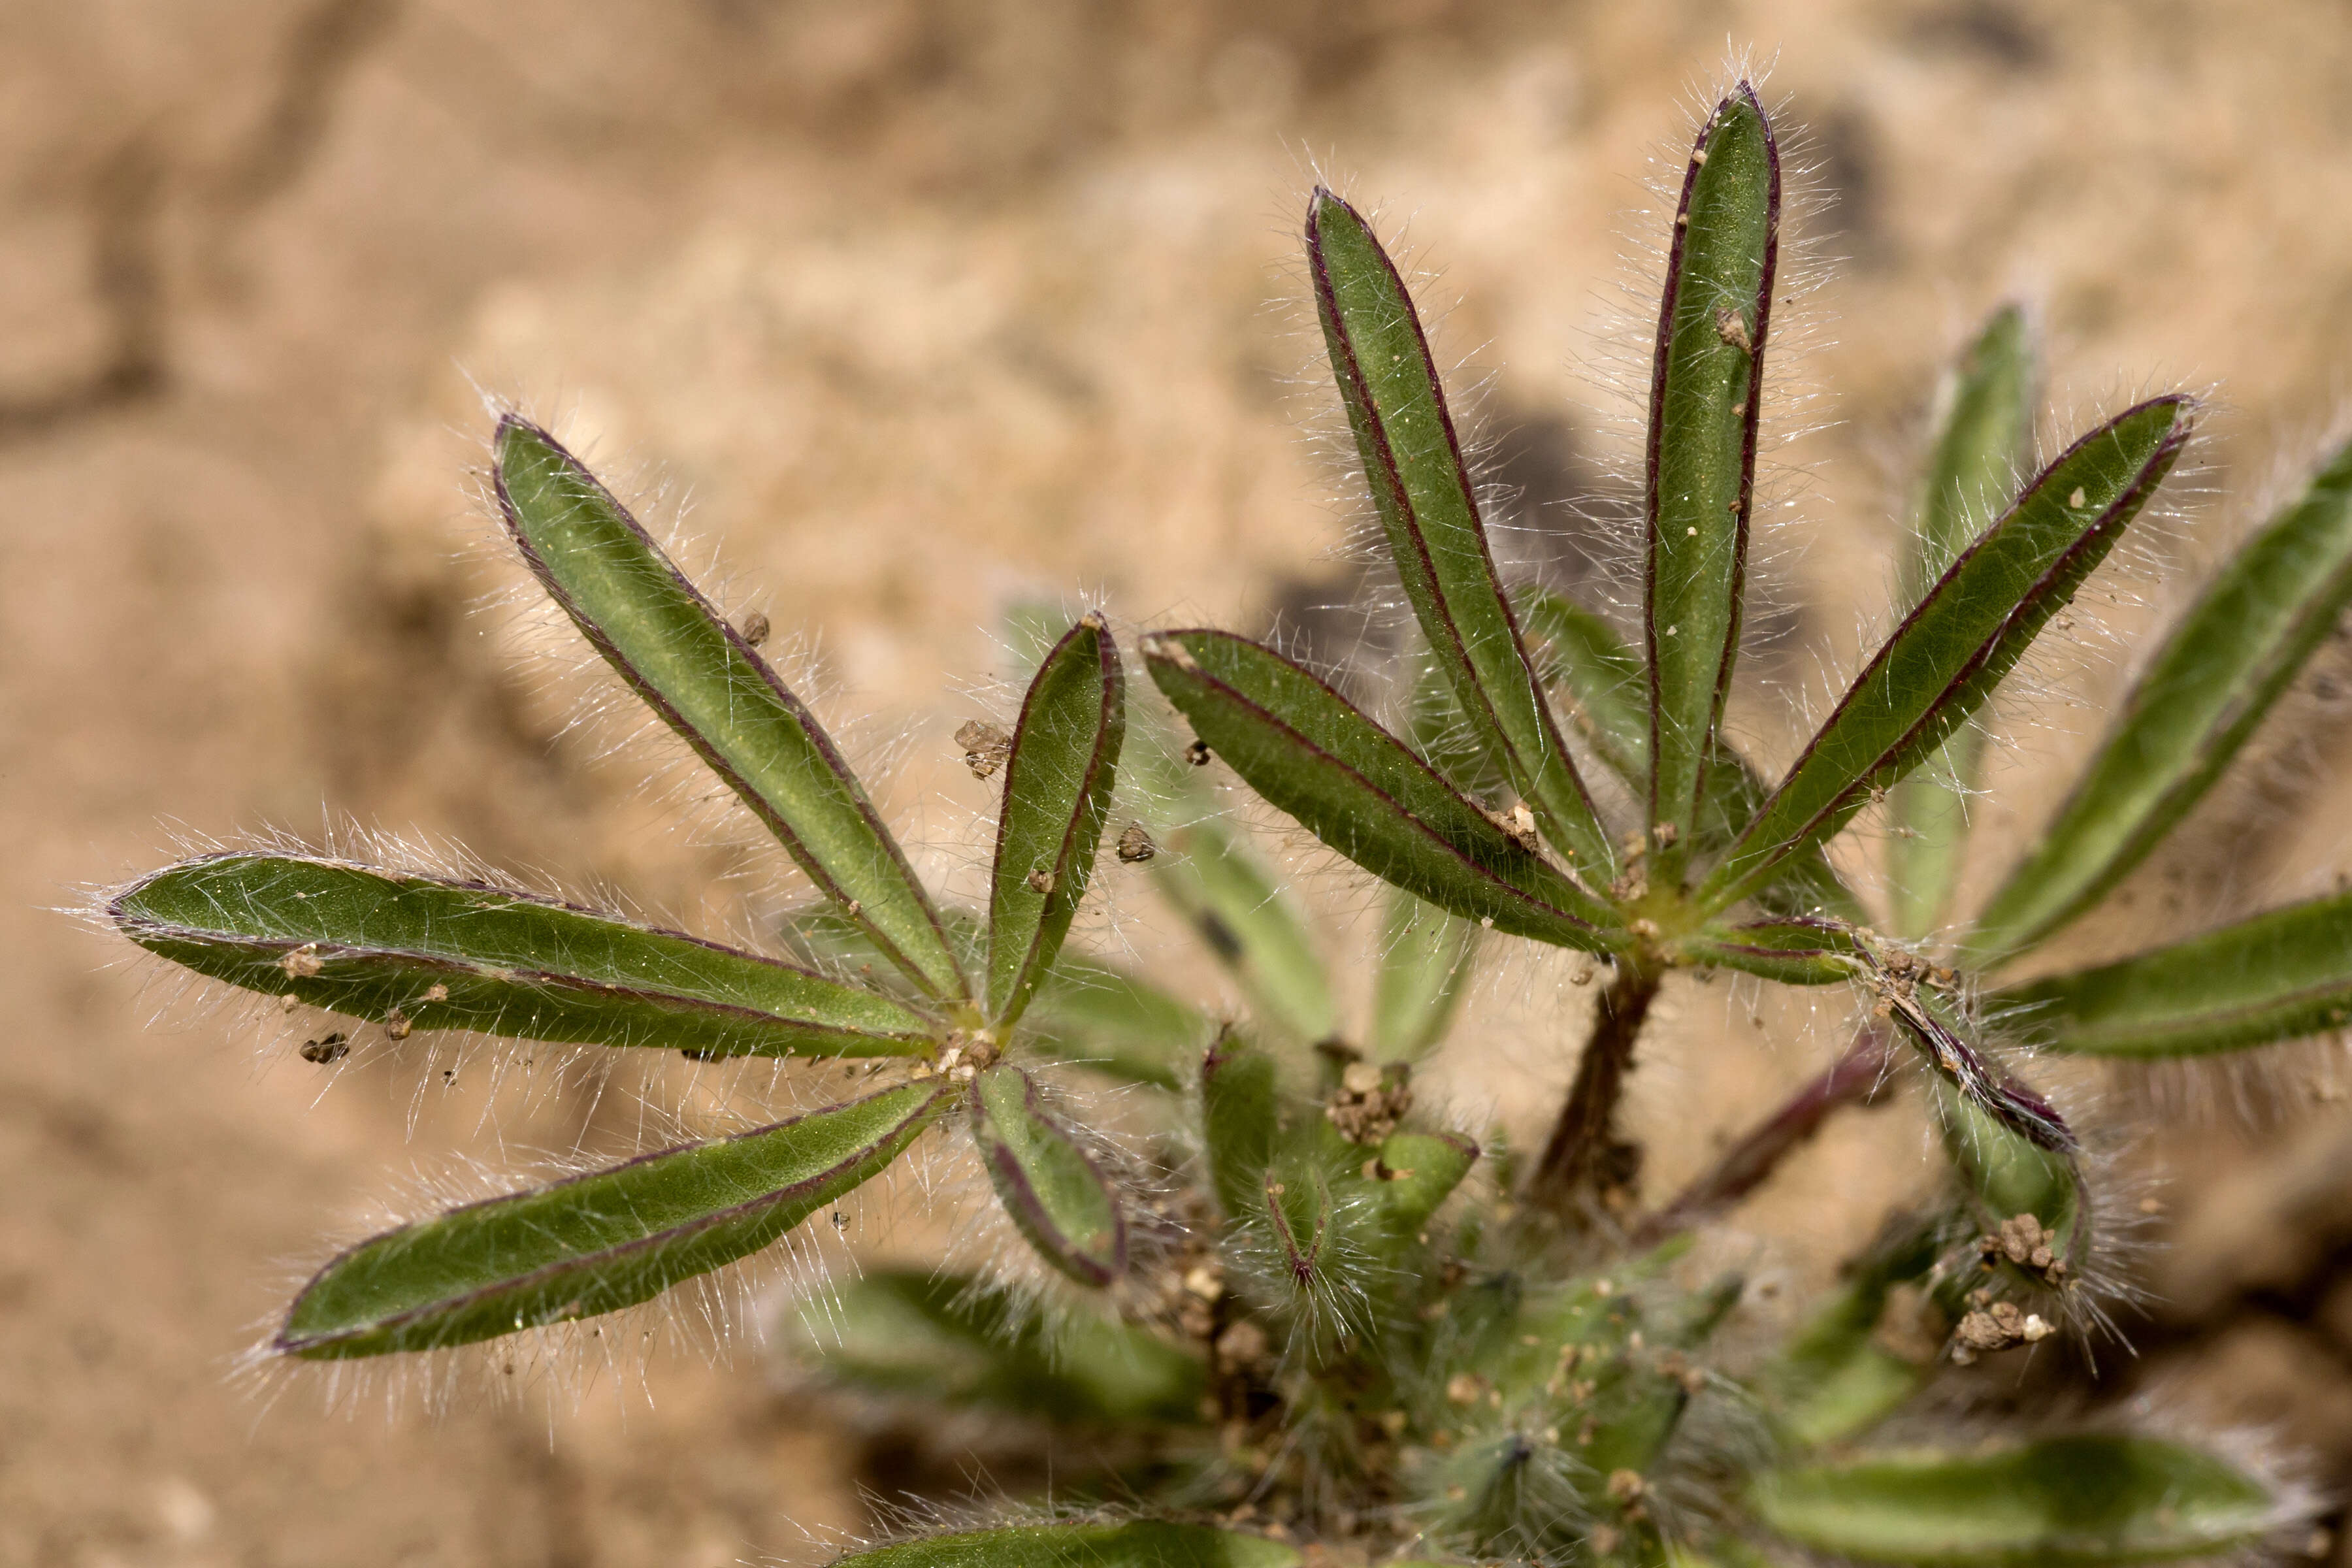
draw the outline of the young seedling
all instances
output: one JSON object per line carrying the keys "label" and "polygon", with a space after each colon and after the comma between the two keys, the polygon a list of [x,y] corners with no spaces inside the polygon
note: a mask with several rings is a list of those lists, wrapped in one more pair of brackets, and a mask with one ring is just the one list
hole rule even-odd
{"label": "young seedling", "polygon": [[[955,737],[975,780],[1002,797],[984,910],[938,903],[813,714],[605,489],[543,429],[507,416],[491,447],[498,506],[517,553],[583,637],[773,835],[823,899],[782,932],[796,963],[480,882],[280,849],[201,856],[112,892],[105,914],[131,941],[207,978],[384,1026],[691,1055],[870,1058],[877,1070],[840,1104],[415,1220],[337,1255],[295,1297],[269,1348],[300,1361],[436,1351],[614,1311],[760,1251],[954,1125],[1034,1265],[972,1278],[883,1270],[839,1286],[783,1330],[813,1373],[843,1388],[1086,1431],[1118,1475],[1065,1484],[1127,1506],[1033,1510],[850,1553],[867,1567],[1276,1568],[1311,1561],[1678,1564],[1832,1558],[1914,1564],[2100,1563],[2245,1553],[2284,1538],[2309,1505],[2233,1447],[2056,1417],[1947,1447],[1874,1447],[1872,1436],[1944,1372],[2097,1322],[2110,1260],[2102,1171],[2000,1038],[2059,1054],[2150,1060],[2246,1049],[2340,1026],[2352,1009],[2352,897],[2302,903],[2108,965],[2012,981],[2015,967],[2141,864],[2221,776],[2352,597],[2352,447],[2239,551],[2158,647],[2065,805],[1973,918],[1954,907],[1979,755],[1971,721],[2152,502],[2199,417],[2189,396],[2155,395],[2099,422],[2030,472],[2035,352],[2024,312],[1998,310],[1954,370],[1918,489],[1898,621],[1780,777],[1762,774],[1724,733],[1738,658],[1782,247],[1782,165],[1770,116],[1744,81],[1698,127],[1671,226],[1650,379],[1635,635],[1563,596],[1505,582],[1446,393],[1406,283],[1358,210],[1318,188],[1304,224],[1312,298],[1377,520],[1427,657],[1408,733],[1392,733],[1297,660],[1228,631],[1165,628],[1140,638],[1141,667],[1183,723],[1129,705],[1126,658],[1100,614],[1047,632],[1013,729],[974,718]],[[1783,1343],[1717,1349],[1742,1283],[1695,1273],[1693,1239],[1840,1110],[1886,1092],[1907,1058],[1937,1108],[1950,1180],[1939,1200],[1897,1218]],[[1682,1194],[1646,1206],[1619,1101],[1663,986],[1716,970],[1860,994],[1869,1021]],[[1443,1040],[1479,952],[1502,938],[1566,948],[1595,996],[1590,1037],[1548,1138],[1524,1156],[1432,1117],[1412,1068]],[[1215,764],[1387,888],[1370,1016],[1349,1023],[1308,927],[1206,785]],[[1105,849],[1160,892],[1235,978],[1249,1012],[1225,1020],[1066,943]],[[1892,830],[1884,921],[1824,850],[1876,803]],[[1083,1084],[1106,1073],[1138,1087],[1124,1143],[1092,1124]]]}

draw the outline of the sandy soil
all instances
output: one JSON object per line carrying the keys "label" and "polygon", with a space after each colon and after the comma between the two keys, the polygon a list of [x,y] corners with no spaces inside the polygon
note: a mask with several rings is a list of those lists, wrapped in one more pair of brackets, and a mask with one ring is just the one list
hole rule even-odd
{"label": "sandy soil", "polygon": [[[497,1152],[471,1076],[414,1102],[416,1060],[318,1079],[229,1018],[153,1031],[141,971],[55,908],[200,836],[350,819],[623,888],[647,906],[723,921],[771,863],[726,840],[675,834],[636,792],[643,766],[561,737],[566,686],[514,674],[504,622],[467,610],[499,574],[459,553],[481,533],[465,479],[485,425],[478,388],[549,416],[624,472],[677,486],[749,603],[814,636],[833,718],[889,771],[884,798],[943,879],[971,879],[969,811],[944,748],[1008,604],[1101,598],[1124,620],[1297,625],[1339,650],[1360,625],[1324,610],[1357,587],[1305,367],[1292,241],[1298,195],[1321,168],[1409,227],[1454,353],[1486,372],[1501,477],[1527,489],[1528,559],[1573,576],[1579,536],[1565,512],[1622,454],[1582,367],[1608,356],[1622,229],[1650,148],[1684,138],[1681,100],[1716,79],[1728,36],[1772,53],[1836,206],[1812,230],[1841,264],[1811,299],[1809,435],[1786,450],[1777,643],[1738,704],[1758,748],[1785,752],[1801,703],[1885,611],[1892,467],[1942,356],[1979,311],[2011,289],[2038,300],[2052,333],[2053,400],[2069,419],[2142,385],[2219,384],[2208,493],[2190,495],[2172,558],[2209,560],[2281,451],[2298,454],[2335,411],[2352,276],[2352,28],[2328,5],[1869,4],[1465,5],[699,4],[25,0],[0,15],[0,959],[16,1025],[0,1092],[0,1567],[163,1563],[700,1564],[810,1551],[802,1531],[860,1528],[854,1446],[775,1389],[754,1353],[656,1364],[647,1398],[325,1410],[314,1384],[258,1399],[231,1365],[320,1236],[411,1169]],[[2262,1129],[2194,1114],[2167,1145],[2191,1170],[2147,1359],[2117,1385],[2210,1419],[2275,1423],[2352,1480],[2352,1290],[2336,1268],[2352,1237],[2352,1123],[2315,1099],[2326,1061],[2306,1051],[2257,1086],[2183,1079],[2167,1104],[2209,1112],[2226,1088],[2285,1108]],[[2078,943],[2110,950],[2322,885],[2347,863],[2330,704],[2311,698],[2281,752],[2200,825],[2230,856],[2176,858]],[[1813,1268],[1889,1201],[1882,1162],[1917,1173],[1918,1129],[1897,1111],[1828,1139],[1742,1218]],[[1800,1075],[1825,1047],[1799,1007],[1754,1026],[1688,1001],[1637,1109],[1663,1131],[1692,1091],[1727,1107]],[[1996,873],[2114,688],[2112,659],[2052,663],[2087,704],[2022,707],[1977,874]],[[1490,1024],[1450,1068],[1465,1104],[1569,1069],[1555,975],[1519,965],[1481,995]],[[503,1131],[518,1145],[568,1138],[584,1102],[555,1092]],[[2160,607],[2185,576],[2168,567],[2137,581]]]}

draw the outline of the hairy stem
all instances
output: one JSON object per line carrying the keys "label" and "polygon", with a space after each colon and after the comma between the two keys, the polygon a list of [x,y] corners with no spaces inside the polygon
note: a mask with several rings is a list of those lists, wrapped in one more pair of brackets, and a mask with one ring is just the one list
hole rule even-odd
{"label": "hairy stem", "polygon": [[1811,1139],[1832,1112],[1843,1106],[1873,1101],[1893,1065],[1892,1031],[1876,1022],[1864,1028],[1843,1055],[1753,1128],[1671,1202],[1637,1226],[1633,1240],[1636,1247],[1647,1247],[1704,1221],[1739,1201],[1763,1183],[1787,1155]]}
{"label": "hairy stem", "polygon": [[1613,979],[1601,996],[1591,1035],[1569,1095],[1555,1122],[1528,1191],[1531,1203],[1572,1218],[1583,1202],[1633,1188],[1639,1173],[1640,1150],[1616,1136],[1616,1112],[1640,1031],[1663,979],[1663,971],[1630,954],[1619,960]]}

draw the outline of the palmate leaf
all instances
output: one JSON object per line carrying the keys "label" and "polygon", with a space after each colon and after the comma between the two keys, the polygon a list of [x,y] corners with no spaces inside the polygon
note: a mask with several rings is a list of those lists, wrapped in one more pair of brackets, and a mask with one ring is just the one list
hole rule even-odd
{"label": "palmate leaf", "polygon": [[1124,1275],[1128,1261],[1128,1232],[1118,1195],[1068,1129],[1041,1106],[1034,1083],[1020,1068],[1000,1064],[979,1072],[971,1082],[969,1099],[973,1132],[985,1167],[1004,1209],[1038,1255],[1061,1273],[1089,1287],[1108,1286]]}
{"label": "palmate leaf", "polygon": [[2243,1048],[2337,1028],[2352,1019],[2352,895],[2341,894],[2273,910],[2197,938],[2108,964],[2011,986],[1994,996],[2041,1047],[2076,1054],[2153,1059]]}
{"label": "palmate leaf", "polygon": [[1751,86],[1743,81],[1720,103],[1698,133],[1678,202],[1657,335],[1647,435],[1643,623],[1650,682],[1651,771],[1649,798],[1655,869],[1676,881],[1698,826],[1697,812],[1738,655],[1765,350],[1778,255],[1780,172],[1772,130]]}
{"label": "palmate leaf", "polygon": [[1545,701],[1493,563],[1485,526],[1436,368],[1407,289],[1362,218],[1345,202],[1318,186],[1311,198],[1306,237],[1308,266],[1327,347],[1392,559],[1429,647],[1466,718],[1560,852],[1605,878],[1614,853]]}
{"label": "palmate leaf", "polygon": [[697,1054],[918,1055],[931,1049],[931,1024],[897,1001],[754,954],[520,892],[307,856],[240,852],[205,857],[151,874],[111,898],[107,917],[140,945],[215,980],[404,1027],[474,1029],[535,1040],[676,1048]]}
{"label": "palmate leaf", "polygon": [[[2032,331],[2023,310],[2013,303],[1996,311],[1948,376],[1939,395],[1936,435],[1913,510],[1911,538],[1903,563],[1902,604],[1920,601],[1950,564],[2005,507],[2024,463],[2032,430],[2036,370]],[[1951,894],[1967,839],[1966,792],[1974,784],[1982,731],[1965,724],[1953,732],[1931,760],[1889,789],[1889,881],[1895,934],[1916,940],[1933,931]]]}
{"label": "palmate leaf", "polygon": [[1143,650],[1151,677],[1204,742],[1266,801],[1297,819],[1327,845],[1372,873],[1455,914],[1559,945],[1608,952],[1628,940],[1605,905],[1504,830],[1438,776],[1424,762],[1311,674],[1272,650],[1213,630],[1160,633],[1144,639]]}
{"label": "palmate leaf", "polygon": [[695,751],[766,825],[820,890],[868,929],[877,947],[931,995],[961,1000],[969,991],[932,903],[856,779],[814,718],[586,468],[540,428],[510,414],[500,420],[495,441],[497,498],[508,531],[529,568],[622,679]]}
{"label": "palmate leaf", "polygon": [[1167,1338],[1115,1319],[1065,1316],[1054,1325],[1008,1291],[971,1279],[924,1269],[881,1268],[834,1284],[787,1315],[783,1325],[796,1357],[826,1382],[847,1390],[957,1407],[982,1407],[1070,1426],[1101,1426],[1139,1422],[1187,1426],[1199,1423],[1204,1368],[1198,1359]]}
{"label": "palmate leaf", "polygon": [[1125,733],[1124,679],[1118,649],[1101,616],[1089,613],[1046,655],[1028,689],[1005,768],[1005,793],[992,870],[986,986],[991,1020],[1001,1027],[1016,1021],[1059,952],[1092,875]]}
{"label": "palmate leaf", "polygon": [[1959,557],[1865,667],[1763,808],[1703,883],[1697,897],[1707,909],[1721,909],[1766,886],[1781,862],[1832,836],[1879,790],[1895,782],[1935,749],[1979,706],[2115,544],[2175,461],[2188,438],[2194,405],[2183,396],[2167,396],[2135,405],[2077,441],[2032,484],[2011,510]]}
{"label": "palmate leaf", "polygon": [[1303,1561],[1297,1548],[1263,1537],[1196,1525],[1149,1521],[1117,1523],[1073,1523],[1014,1526],[944,1534],[857,1552],[837,1560],[835,1568],[1294,1568]]}
{"label": "palmate leaf", "polygon": [[2337,451],[2301,496],[2241,549],[2162,645],[2125,700],[2112,730],[2052,825],[1988,905],[1966,943],[1979,963],[2022,952],[2085,911],[2146,858],[2213,784],[2352,602],[2352,443]]}
{"label": "palmate leaf", "polygon": [[2281,1502],[2263,1480],[2225,1459],[2187,1446],[2147,1437],[2084,1434],[1964,1454],[1916,1452],[1781,1469],[1760,1477],[1750,1490],[1750,1506],[1769,1529],[1804,1547],[1867,1562],[1978,1568],[2109,1564],[2221,1555],[2258,1543],[2286,1521]]}
{"label": "palmate leaf", "polygon": [[271,1347],[280,1352],[310,1359],[340,1359],[460,1345],[534,1327],[598,1315],[644,1301],[677,1284],[758,1251],[887,1167],[934,1118],[947,1096],[937,1079],[892,1088],[861,1100],[730,1137],[677,1146],[590,1174],[460,1208],[379,1235],[333,1258],[299,1293]]}

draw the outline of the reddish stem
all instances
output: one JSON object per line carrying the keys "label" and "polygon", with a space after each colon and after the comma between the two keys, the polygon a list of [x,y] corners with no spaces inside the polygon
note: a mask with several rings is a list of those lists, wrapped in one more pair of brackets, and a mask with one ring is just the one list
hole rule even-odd
{"label": "reddish stem", "polygon": [[1723,1154],[1719,1160],[1664,1207],[1654,1213],[1636,1228],[1632,1240],[1636,1247],[1652,1245],[1722,1212],[1755,1190],[1790,1152],[1811,1140],[1832,1113],[1846,1104],[1869,1104],[1885,1080],[1893,1063],[1892,1031],[1874,1021],[1862,1030],[1847,1051]]}

